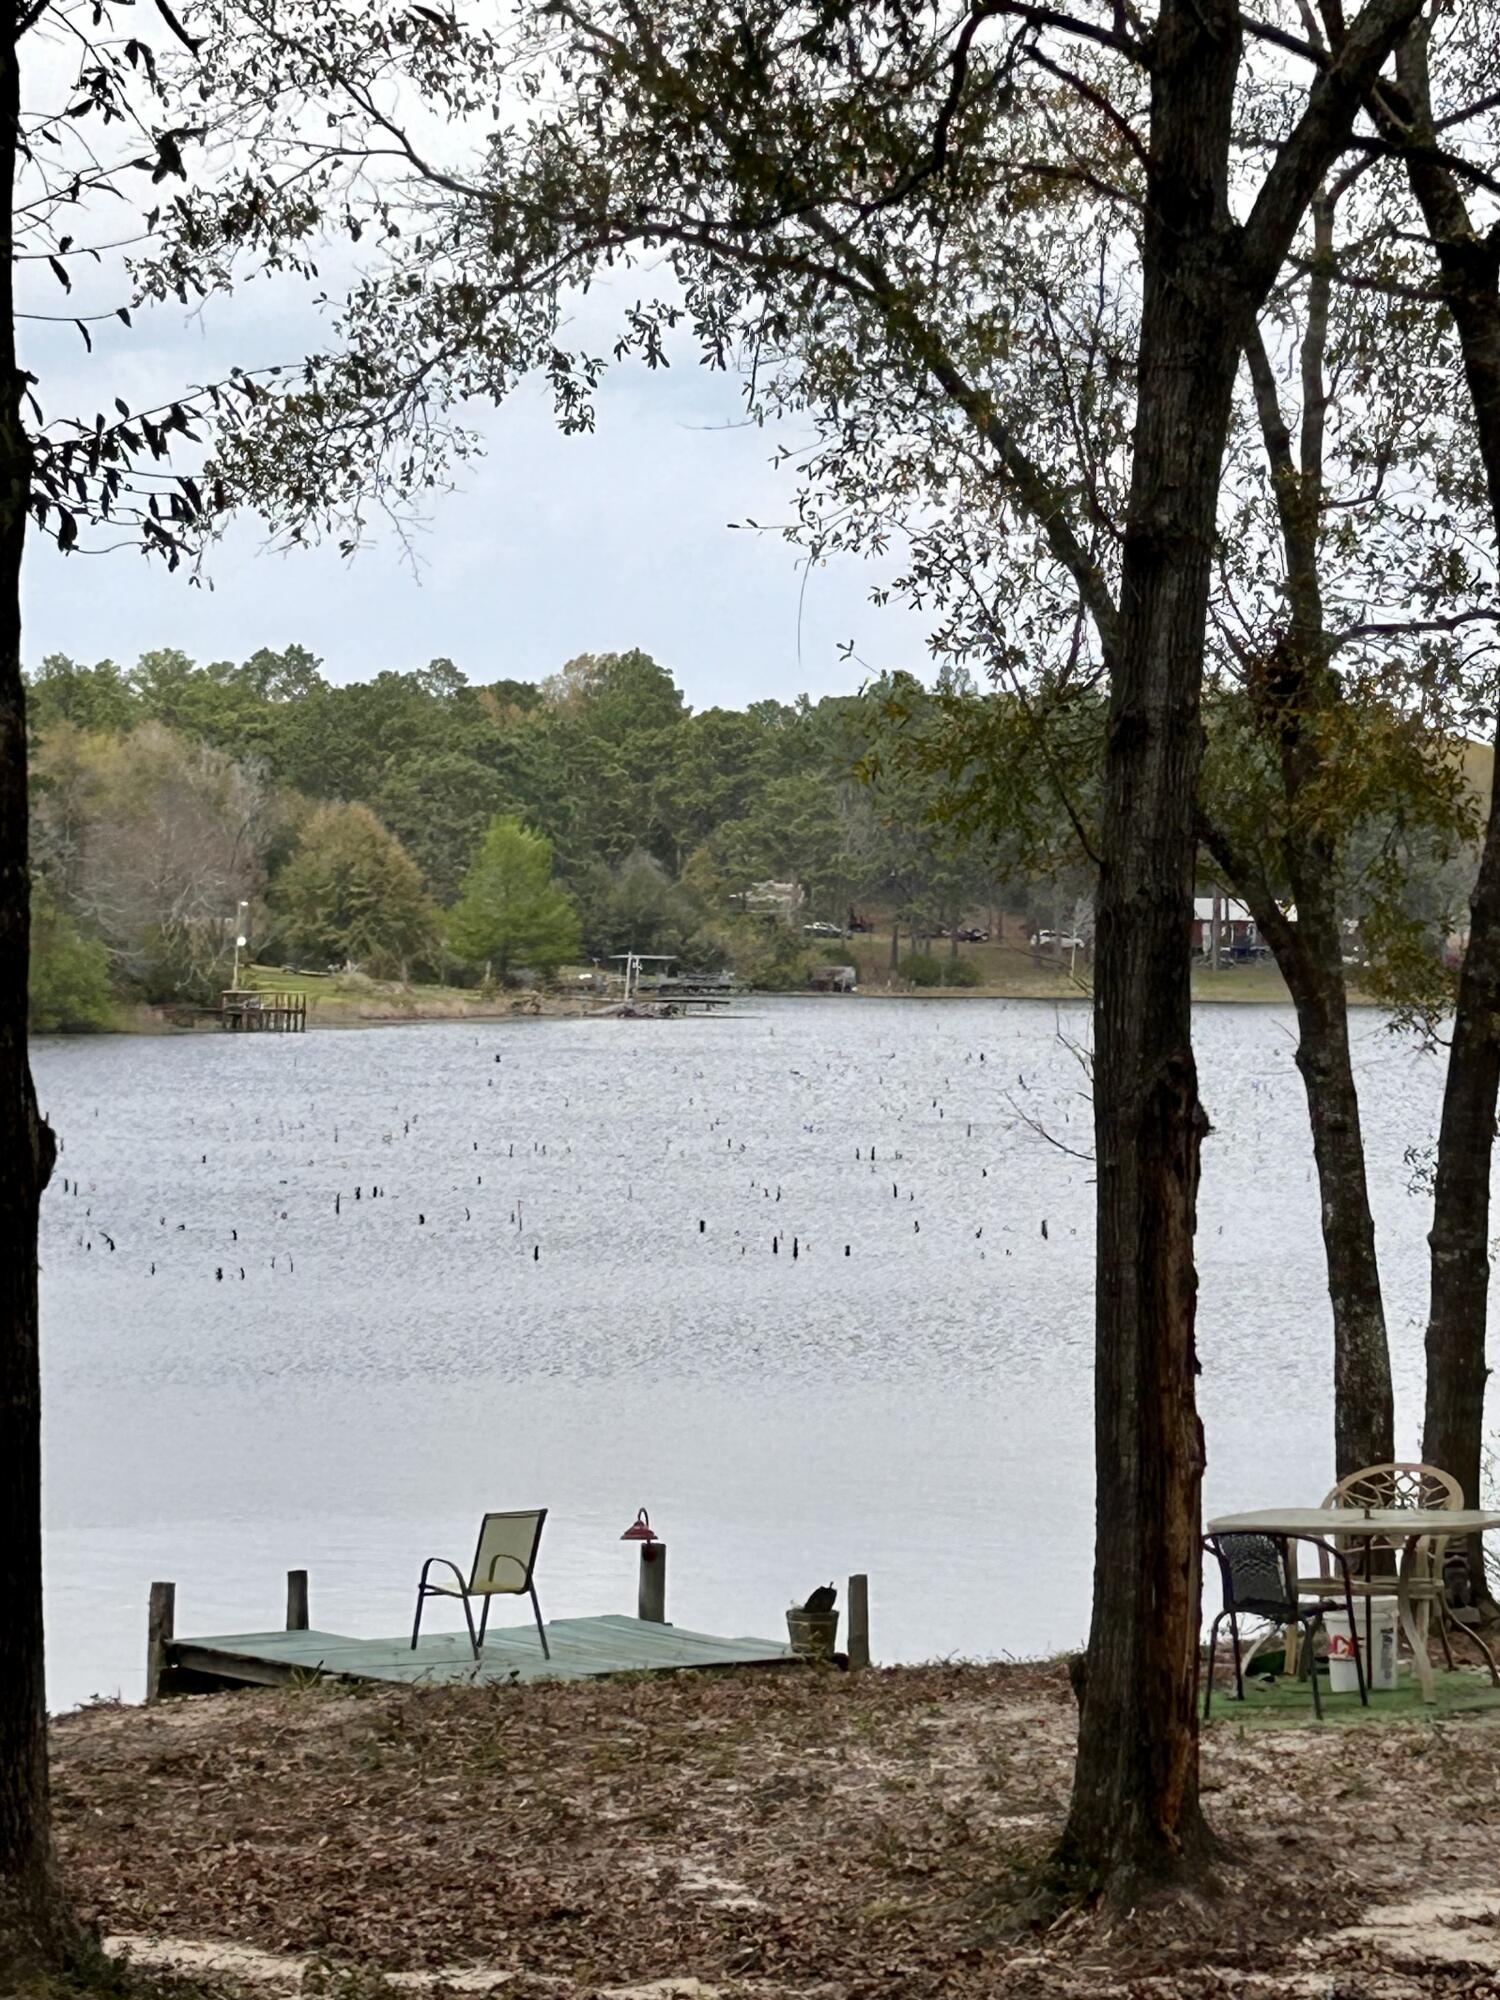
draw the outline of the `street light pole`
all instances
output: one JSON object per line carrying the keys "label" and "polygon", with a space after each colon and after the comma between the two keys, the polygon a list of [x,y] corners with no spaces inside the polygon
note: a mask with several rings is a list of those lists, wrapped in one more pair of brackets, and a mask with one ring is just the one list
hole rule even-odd
{"label": "street light pole", "polygon": [[235,949],[232,985],[235,990],[239,989],[240,969],[240,954],[247,942],[245,922],[245,914],[249,908],[248,900],[240,899],[237,908]]}

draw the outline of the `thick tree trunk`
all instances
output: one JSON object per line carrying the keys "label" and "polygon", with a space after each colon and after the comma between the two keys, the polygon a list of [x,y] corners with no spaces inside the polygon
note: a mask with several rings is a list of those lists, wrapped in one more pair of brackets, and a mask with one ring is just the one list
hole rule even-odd
{"label": "thick tree trunk", "polygon": [[1154,1884],[1192,1878],[1210,1848],[1198,1796],[1199,1510],[1204,1445],[1196,1408],[1194,1231],[1201,1137],[1205,1128],[1191,1046],[1189,973],[1203,646],[1220,473],[1239,347],[1226,315],[1212,247],[1225,222],[1229,131],[1240,45],[1233,8],[1219,0],[1163,5],[1154,42],[1151,185],[1148,200],[1133,476],[1124,548],[1117,656],[1112,661],[1096,940],[1094,1101],[1097,1167],[1095,1447],[1097,1484],[1094,1607],[1071,1812],[1058,1859],[1074,1880],[1128,1904]]}
{"label": "thick tree trunk", "polygon": [[[1493,792],[1472,899],[1470,934],[1458,985],[1439,1139],[1430,1248],[1430,1303],[1426,1339],[1427,1377],[1422,1456],[1458,1477],[1469,1505],[1479,1504],[1482,1465],[1489,1277],[1490,1184],[1500,1070],[1500,836]],[[1417,147],[1406,155],[1407,172],[1438,260],[1442,289],[1457,330],[1496,532],[1500,541],[1500,251],[1492,235],[1474,225],[1458,182],[1439,154],[1430,96],[1425,23],[1398,51],[1397,72],[1408,127],[1383,119],[1387,137],[1413,137]],[[1474,1582],[1482,1586],[1484,1576],[1482,1537],[1468,1548]]]}
{"label": "thick tree trunk", "polygon": [[5,236],[0,248],[0,685],[0,1608],[0,1984],[10,1991],[10,1975],[31,1965],[60,1962],[67,1934],[50,1843],[43,1664],[39,1362],[37,1311],[37,1217],[53,1153],[50,1131],[38,1119],[27,1055],[29,904],[26,736],[20,654],[20,579],[30,464],[21,411],[21,385],[14,346],[12,280],[12,197],[19,104],[16,49],[9,33],[0,44],[0,129],[9,145],[0,174]]}

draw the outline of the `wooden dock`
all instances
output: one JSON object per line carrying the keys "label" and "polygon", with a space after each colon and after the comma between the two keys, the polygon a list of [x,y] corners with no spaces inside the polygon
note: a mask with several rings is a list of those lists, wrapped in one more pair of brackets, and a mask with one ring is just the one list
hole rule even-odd
{"label": "wooden dock", "polygon": [[552,1621],[545,1625],[552,1659],[543,1657],[535,1626],[489,1630],[477,1664],[464,1634],[424,1634],[414,1651],[407,1638],[363,1639],[305,1629],[180,1638],[158,1633],[155,1682],[147,1697],[242,1685],[288,1685],[314,1678],[413,1685],[487,1684],[595,1678],[618,1674],[740,1666],[784,1666],[796,1659],[787,1643],[753,1638],[726,1639],[620,1614]]}
{"label": "wooden dock", "polygon": [[227,1032],[303,1033],[306,1029],[307,1001],[306,994],[256,989],[230,988],[221,993],[219,1012],[220,1027]]}

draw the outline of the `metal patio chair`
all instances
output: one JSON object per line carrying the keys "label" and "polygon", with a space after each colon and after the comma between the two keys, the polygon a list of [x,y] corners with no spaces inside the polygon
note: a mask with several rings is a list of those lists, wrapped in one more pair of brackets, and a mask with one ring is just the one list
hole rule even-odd
{"label": "metal patio chair", "polygon": [[[429,1557],[422,1566],[410,1649],[417,1647],[424,1606],[429,1597],[457,1598],[462,1605],[474,1658],[479,1659],[492,1600],[497,1595],[529,1595],[544,1656],[550,1660],[550,1651],[532,1578],[547,1509],[486,1513],[482,1520],[474,1560],[467,1580],[454,1562],[442,1557]],[[454,1585],[430,1583],[430,1571],[439,1566],[453,1573]],[[471,1605],[473,1598],[483,1599],[480,1621],[476,1634]]]}
{"label": "metal patio chair", "polygon": [[[1292,1633],[1304,1633],[1310,1650],[1312,1635],[1328,1611],[1343,1609],[1348,1617],[1361,1705],[1368,1706],[1368,1692],[1346,1562],[1342,1552],[1313,1536],[1286,1537],[1252,1533],[1222,1533],[1203,1537],[1203,1548],[1218,1561],[1224,1605],[1211,1624],[1204,1712],[1205,1721],[1210,1714],[1219,1626],[1227,1619],[1230,1628],[1238,1699],[1245,1699],[1239,1623],[1242,1616],[1265,1620]],[[1313,1602],[1301,1601],[1289,1544],[1292,1540],[1313,1543],[1342,1572],[1342,1595]],[[1309,1671],[1315,1715],[1322,1720],[1322,1706],[1315,1661],[1309,1657]]]}
{"label": "metal patio chair", "polygon": [[[1459,1480],[1441,1468],[1419,1462],[1389,1462],[1363,1468],[1340,1479],[1321,1504],[1329,1510],[1426,1508],[1456,1511],[1466,1504]],[[1447,1601],[1449,1568],[1468,1574],[1467,1558],[1460,1552],[1450,1553],[1448,1536],[1431,1536],[1417,1550],[1416,1567],[1407,1589],[1424,1645],[1433,1614],[1448,1671],[1456,1668],[1450,1637],[1455,1628],[1463,1631],[1483,1656],[1493,1686],[1500,1687],[1500,1674],[1492,1651],[1477,1630],[1452,1618]],[[1363,1536],[1355,1529],[1334,1531],[1334,1539],[1349,1559],[1352,1593],[1366,1601],[1366,1642],[1368,1650],[1372,1599],[1395,1595],[1398,1551],[1390,1538]],[[1298,1591],[1315,1595],[1328,1586],[1327,1571],[1317,1578],[1299,1578]]]}

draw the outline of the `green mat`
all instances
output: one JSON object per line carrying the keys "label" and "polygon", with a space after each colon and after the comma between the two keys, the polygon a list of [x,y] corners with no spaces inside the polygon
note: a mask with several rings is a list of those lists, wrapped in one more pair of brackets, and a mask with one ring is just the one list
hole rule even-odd
{"label": "green mat", "polygon": [[[1500,1694],[1482,1668],[1436,1673],[1436,1704],[1425,1704],[1410,1668],[1403,1666],[1397,1690],[1371,1692],[1368,1709],[1362,1706],[1356,1693],[1329,1693],[1325,1679],[1320,1683],[1325,1723],[1379,1724],[1383,1721],[1434,1719],[1456,1714],[1500,1713]],[[1311,1692],[1306,1682],[1278,1677],[1267,1684],[1255,1679],[1255,1666],[1247,1680],[1243,1703],[1235,1697],[1233,1671],[1221,1658],[1216,1672],[1210,1728],[1222,1722],[1242,1726],[1251,1723],[1279,1726],[1316,1726]]]}

